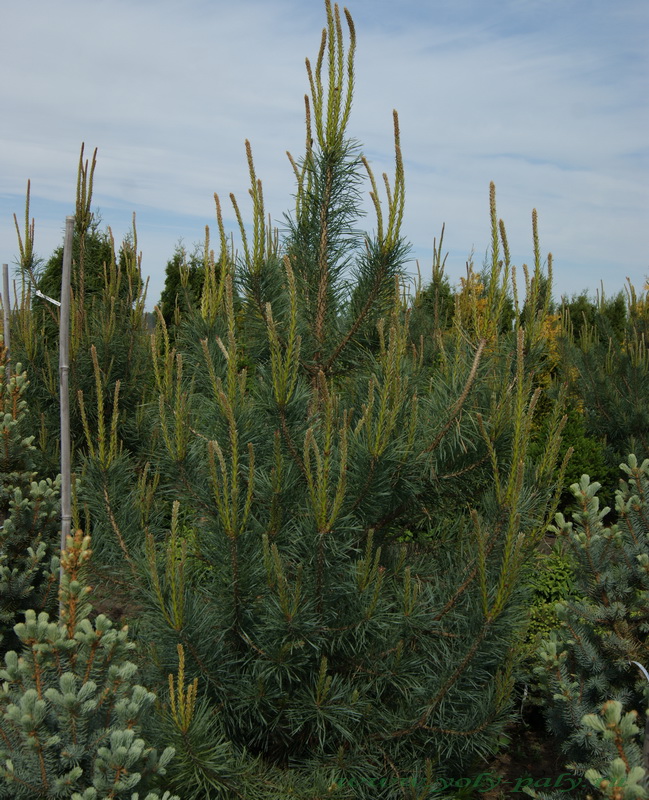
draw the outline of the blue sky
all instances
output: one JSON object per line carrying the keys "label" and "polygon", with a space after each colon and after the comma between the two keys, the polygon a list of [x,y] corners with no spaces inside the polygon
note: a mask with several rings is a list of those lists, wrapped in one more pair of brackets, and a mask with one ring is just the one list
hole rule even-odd
{"label": "blue sky", "polygon": [[[361,142],[376,174],[393,171],[392,108],[399,111],[406,176],[406,210],[403,229],[426,282],[430,275],[432,242],[446,223],[447,274],[456,283],[471,252],[480,266],[489,243],[488,182],[496,182],[499,214],[506,223],[513,260],[518,267],[532,259],[531,211],[538,209],[542,251],[554,253],[556,296],[604,286],[609,294],[622,289],[627,275],[639,288],[649,273],[649,4],[644,0],[447,0],[349,0],[358,35],[356,91],[349,133]],[[301,155],[304,137],[303,96],[307,88],[304,57],[316,58],[325,7],[319,0],[57,0],[32,0],[28,3],[4,3],[0,12],[0,261],[12,263],[18,253],[12,213],[22,219],[27,178],[31,179],[37,253],[45,258],[61,243],[65,215],[73,212],[79,147],[83,140],[87,154],[99,148],[93,204],[119,240],[127,231],[135,211],[144,274],[150,276],[148,308],[161,296],[165,266],[180,238],[189,249],[203,238],[206,223],[215,229],[213,193],[221,195],[228,229],[237,229],[226,198],[234,191],[245,214],[248,184],[244,140],[251,140],[258,176],[262,178],[267,209],[279,226],[292,204],[292,173],[285,152]]]}

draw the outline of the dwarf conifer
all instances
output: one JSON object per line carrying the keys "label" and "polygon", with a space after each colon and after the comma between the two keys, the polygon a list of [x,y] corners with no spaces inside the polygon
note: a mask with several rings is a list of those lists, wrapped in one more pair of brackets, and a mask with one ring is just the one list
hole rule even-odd
{"label": "dwarf conifer", "polygon": [[20,652],[9,651],[5,656],[5,665],[0,674],[0,797],[29,800],[70,796],[75,790],[83,798],[131,798],[133,789],[145,788],[156,774],[162,775],[174,752],[169,747],[159,756],[141,737],[141,724],[156,698],[147,689],[133,682],[137,667],[128,659],[135,645],[129,641],[127,629],[117,630],[103,614],[90,622],[89,588],[84,582],[84,568],[90,555],[88,539],[79,530],[62,556],[63,576],[61,587],[61,624],[51,620],[46,612],[26,611],[24,622],[16,625],[14,630],[21,644]]}
{"label": "dwarf conifer", "polygon": [[[578,509],[569,522],[558,514],[555,531],[575,563],[573,594],[575,598],[557,604],[557,615],[562,624],[542,646],[540,652],[543,665],[537,669],[548,690],[548,724],[577,771],[613,769],[612,760],[619,756],[626,765],[626,775],[634,767],[649,769],[649,763],[642,763],[641,748],[645,724],[649,684],[643,672],[649,664],[648,630],[649,626],[649,459],[641,463],[633,454],[620,466],[627,478],[616,492],[617,523],[608,526],[603,522],[610,509],[600,507],[598,496],[600,485],[584,475],[579,483],[572,486]],[[618,745],[610,736],[598,737],[592,733],[602,727],[592,721],[599,712],[613,715],[611,725],[621,725],[622,712],[627,714]],[[630,736],[631,715],[639,722]],[[629,756],[622,756],[622,740],[629,740],[624,744]]]}

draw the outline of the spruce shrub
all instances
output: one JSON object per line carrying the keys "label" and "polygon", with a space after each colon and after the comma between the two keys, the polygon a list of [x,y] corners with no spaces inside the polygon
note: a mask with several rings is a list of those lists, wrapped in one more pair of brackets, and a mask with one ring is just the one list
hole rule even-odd
{"label": "spruce shrub", "polygon": [[[640,732],[634,720],[643,728],[649,699],[649,685],[637,663],[646,669],[649,661],[649,459],[641,463],[633,454],[620,466],[626,477],[616,492],[617,523],[605,526],[604,520],[610,509],[600,507],[598,493],[600,486],[586,475],[571,487],[580,510],[573,512],[571,522],[558,513],[555,531],[576,563],[574,582],[576,598],[563,600],[555,606],[561,624],[542,645],[539,652],[542,664],[537,671],[548,693],[547,720],[550,729],[559,739],[576,772],[592,776],[599,772],[609,771],[633,785],[647,764],[642,761]],[[610,730],[620,732],[599,738],[593,732],[605,729],[592,716],[602,713],[610,721]],[[630,788],[625,797],[645,796]]]}
{"label": "spruce shrub", "polygon": [[[20,652],[11,651],[5,654],[5,665],[0,674],[0,796],[14,800],[74,796],[87,800],[98,798],[138,798],[131,790],[146,788],[156,775],[162,775],[173,754],[173,748],[166,748],[160,756],[140,735],[142,721],[153,705],[156,696],[133,681],[137,667],[128,658],[136,645],[129,641],[127,629],[118,630],[102,614],[91,623],[88,618],[90,607],[83,571],[90,554],[89,539],[79,532],[70,539],[62,560],[64,572],[61,587],[61,624],[51,620],[46,612],[25,611],[25,623],[17,623],[14,630],[22,645]],[[159,800],[159,795],[154,792],[147,794],[147,800]]]}

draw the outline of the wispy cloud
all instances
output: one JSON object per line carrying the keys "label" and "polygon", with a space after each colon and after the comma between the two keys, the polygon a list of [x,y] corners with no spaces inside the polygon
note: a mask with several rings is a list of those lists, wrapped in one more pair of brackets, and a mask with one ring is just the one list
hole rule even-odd
{"label": "wispy cloud", "polygon": [[[361,141],[377,172],[393,170],[391,110],[399,109],[407,184],[407,205],[404,227],[425,270],[432,241],[445,221],[451,278],[456,279],[472,246],[479,262],[488,242],[488,184],[496,181],[500,215],[506,220],[515,261],[530,260],[530,210],[538,208],[543,247],[554,252],[558,292],[597,287],[601,278],[613,291],[628,273],[638,284],[649,269],[649,150],[645,133],[649,128],[649,10],[644,0],[627,0],[614,4],[601,0],[506,0],[492,5],[473,0],[434,3],[349,0],[359,39],[355,106],[349,133]],[[2,130],[0,136],[0,260],[10,261],[16,249],[11,212],[20,210],[26,179],[31,176],[38,251],[45,256],[59,242],[63,217],[73,200],[79,142],[100,148],[94,199],[119,236],[128,228],[131,210],[137,210],[144,269],[152,274],[151,301],[159,298],[166,260],[181,235],[188,244],[201,238],[204,224],[213,222],[213,192],[226,197],[232,190],[245,202],[248,183],[243,141],[250,138],[270,213],[279,220],[291,204],[292,176],[284,151],[300,154],[303,144],[304,55],[315,58],[324,15],[321,3],[185,0],[94,3],[36,0],[3,9],[3,30],[11,32],[0,47]]]}

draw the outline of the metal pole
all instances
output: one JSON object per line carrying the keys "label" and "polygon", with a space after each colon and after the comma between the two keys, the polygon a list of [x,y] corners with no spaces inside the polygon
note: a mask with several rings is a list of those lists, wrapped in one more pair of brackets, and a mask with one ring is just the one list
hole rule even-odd
{"label": "metal pole", "polygon": [[8,265],[3,263],[2,267],[3,277],[2,295],[3,313],[3,324],[4,346],[7,351],[7,356],[5,364],[5,380],[8,381],[11,375],[10,354],[10,301],[9,288]]}
{"label": "metal pole", "polygon": [[[69,392],[69,358],[70,292],[72,252],[75,216],[66,216],[66,224],[63,259],[61,289],[59,353],[60,391],[61,462],[61,554],[65,550],[71,526],[71,470]],[[60,581],[63,577],[63,566],[60,570]],[[59,613],[63,609],[60,602]]]}

